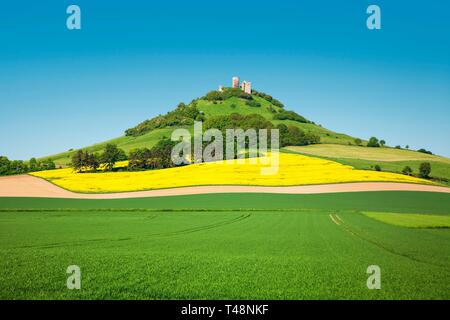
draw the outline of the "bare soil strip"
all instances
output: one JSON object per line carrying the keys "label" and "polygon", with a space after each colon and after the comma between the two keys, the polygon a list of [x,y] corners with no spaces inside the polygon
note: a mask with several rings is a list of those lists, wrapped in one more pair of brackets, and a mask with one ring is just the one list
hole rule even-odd
{"label": "bare soil strip", "polygon": [[133,198],[165,196],[205,194],[214,193],[266,193],[299,194],[336,193],[347,192],[380,191],[416,191],[433,192],[450,193],[450,188],[438,186],[402,183],[378,182],[347,183],[280,187],[246,186],[199,186],[165,189],[129,192],[100,194],[85,194],[72,192],[61,188],[43,179],[27,175],[12,176],[0,177],[0,197],[28,197],[51,198],[95,199],[110,199]]}

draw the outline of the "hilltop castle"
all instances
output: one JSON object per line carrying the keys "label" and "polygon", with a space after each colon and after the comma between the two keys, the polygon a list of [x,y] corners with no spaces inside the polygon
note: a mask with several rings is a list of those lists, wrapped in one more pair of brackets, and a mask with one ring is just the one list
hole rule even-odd
{"label": "hilltop castle", "polygon": [[240,80],[239,77],[235,76],[232,79],[232,87],[235,88],[239,88],[239,87],[246,93],[251,94],[252,91],[251,86],[251,82],[245,80],[240,84],[239,85]]}
{"label": "hilltop castle", "polygon": [[[250,94],[252,93],[251,82],[245,80],[240,83],[240,78],[236,76],[235,76],[233,77],[232,78],[232,88],[241,88],[241,90],[248,94]],[[223,86],[219,86],[219,91],[223,91]]]}

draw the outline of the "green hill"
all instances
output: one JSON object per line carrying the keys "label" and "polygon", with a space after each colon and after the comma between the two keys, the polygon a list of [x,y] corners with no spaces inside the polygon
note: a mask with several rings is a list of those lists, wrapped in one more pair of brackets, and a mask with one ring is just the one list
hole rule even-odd
{"label": "green hill", "polygon": [[[133,128],[127,129],[123,136],[82,148],[91,152],[101,152],[109,142],[128,152],[134,148],[151,147],[163,137],[170,137],[172,131],[176,128],[181,127],[191,129],[194,119],[205,120],[211,117],[236,113],[243,115],[257,114],[277,125],[281,123],[298,127],[306,133],[311,133],[319,136],[321,143],[348,144],[354,143],[355,138],[341,133],[337,133],[324,128],[285,108],[281,102],[266,94],[255,91],[252,95],[248,95],[237,89],[225,89],[225,92],[212,91],[205,96],[194,100],[186,105],[182,103],[176,108],[165,115],[161,115],[144,121]],[[51,158],[58,165],[67,165],[77,148],[69,151],[41,158],[40,160]]]}

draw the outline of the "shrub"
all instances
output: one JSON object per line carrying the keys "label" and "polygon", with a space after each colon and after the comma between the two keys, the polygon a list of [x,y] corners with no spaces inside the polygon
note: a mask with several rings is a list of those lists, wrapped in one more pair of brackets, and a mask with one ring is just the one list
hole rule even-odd
{"label": "shrub", "polygon": [[424,162],[420,164],[419,169],[419,176],[422,178],[428,178],[430,177],[431,169],[431,164],[428,162]]}
{"label": "shrub", "polygon": [[279,107],[280,108],[284,108],[284,104],[279,101],[271,96],[262,92],[256,91],[258,90],[253,90],[252,93],[257,96],[262,98],[269,102],[275,106]]}
{"label": "shrub", "polygon": [[423,148],[422,148],[416,151],[418,151],[419,152],[432,155],[433,153],[432,152],[427,150]]}
{"label": "shrub", "polygon": [[306,133],[302,131],[302,130],[295,126],[289,126],[287,127],[288,131],[287,134],[284,138],[281,134],[281,130],[280,133],[281,146],[285,146],[289,145],[296,146],[301,146],[305,145],[316,144],[320,142],[320,137],[309,132]]}
{"label": "shrub", "polygon": [[252,100],[253,99],[251,94],[248,94],[238,88],[224,88],[223,91],[212,91],[208,93],[206,93],[208,94],[200,99],[203,99],[209,101],[215,101],[226,100],[232,97],[235,97],[248,100]]}
{"label": "shrub", "polygon": [[411,176],[413,171],[412,171],[411,167],[407,166],[405,166],[402,171],[402,173],[406,175]]}
{"label": "shrub", "polygon": [[267,108],[269,112],[273,113],[277,113],[277,110],[271,105],[270,104]]}
{"label": "shrub", "polygon": [[376,164],[374,168],[375,170],[376,171],[381,171],[381,167],[377,164],[377,166]]}
{"label": "shrub", "polygon": [[261,104],[258,102],[253,100],[249,100],[245,102],[246,105],[252,107],[261,107]]}
{"label": "shrub", "polygon": [[274,120],[291,120],[303,123],[308,123],[308,120],[306,119],[302,116],[293,111],[286,111],[284,110],[279,113],[275,114],[273,117]]}
{"label": "shrub", "polygon": [[367,147],[380,147],[380,145],[378,139],[375,137],[371,137],[368,142],[367,145]]}
{"label": "shrub", "polygon": [[358,138],[354,139],[354,141],[357,146],[361,146],[362,144],[362,140]]}

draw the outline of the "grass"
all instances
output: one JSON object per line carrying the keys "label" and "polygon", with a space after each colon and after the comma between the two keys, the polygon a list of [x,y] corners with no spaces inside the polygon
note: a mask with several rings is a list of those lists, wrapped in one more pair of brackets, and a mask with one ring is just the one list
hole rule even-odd
{"label": "grass", "polygon": [[[361,214],[364,211],[435,214],[450,215],[450,196],[446,194],[410,192],[365,192],[348,194],[296,195],[246,194],[224,194],[114,200],[97,200],[0,198],[0,299],[268,299],[450,299],[450,259],[448,252],[450,241],[450,229],[410,229],[383,223]],[[82,289],[74,292],[66,289],[66,267],[73,264],[79,265],[82,273]],[[366,268],[374,263],[381,267],[382,290],[368,290]],[[329,218],[331,214],[337,216],[343,224],[338,225]],[[124,210],[109,212],[102,209]]]}
{"label": "grass", "polygon": [[376,220],[386,223],[398,226],[413,228],[450,228],[450,216],[442,215],[434,215],[416,214],[394,213],[372,212],[364,212],[365,215]]}

